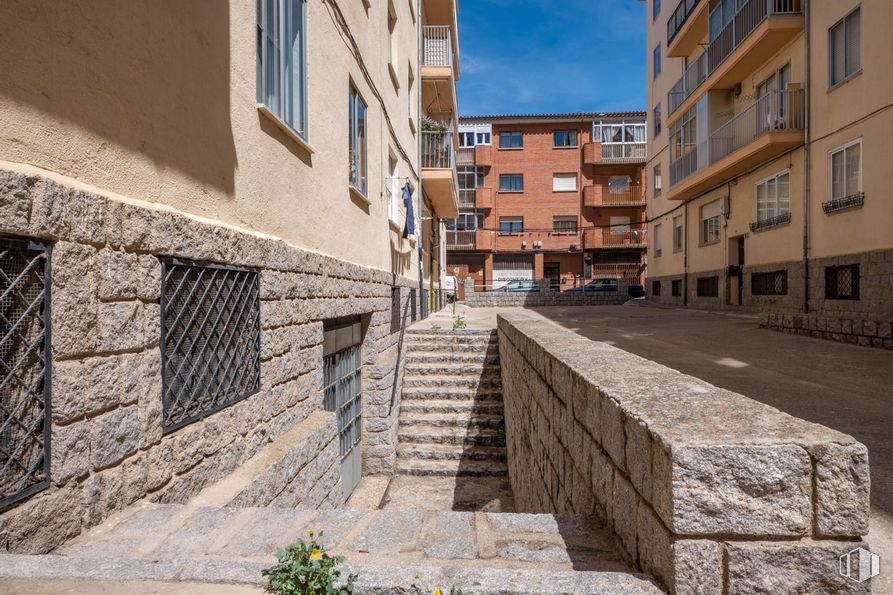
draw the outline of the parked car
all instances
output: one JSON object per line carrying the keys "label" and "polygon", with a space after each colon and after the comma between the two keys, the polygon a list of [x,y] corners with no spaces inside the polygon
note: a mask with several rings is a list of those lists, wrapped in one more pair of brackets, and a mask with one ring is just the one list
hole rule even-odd
{"label": "parked car", "polygon": [[539,292],[539,282],[534,280],[513,280],[500,287],[491,289],[490,291],[507,292]]}
{"label": "parked car", "polygon": [[640,284],[629,284],[628,293],[631,297],[636,298],[640,298],[645,297],[645,293],[644,286]]}
{"label": "parked car", "polygon": [[605,279],[595,279],[583,286],[571,289],[568,291],[599,292],[618,292],[618,283],[617,279],[609,278]]}

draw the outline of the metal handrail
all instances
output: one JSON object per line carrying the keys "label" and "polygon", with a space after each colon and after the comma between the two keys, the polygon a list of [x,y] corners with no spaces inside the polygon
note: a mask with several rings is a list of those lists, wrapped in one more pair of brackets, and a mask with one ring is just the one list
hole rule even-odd
{"label": "metal handrail", "polygon": [[423,65],[432,66],[447,66],[452,67],[453,62],[451,26],[441,25],[433,26],[429,25],[423,27],[423,55],[422,57]]}
{"label": "metal handrail", "polygon": [[615,143],[601,142],[601,161],[607,163],[615,162],[616,163],[642,161],[646,159],[647,151],[647,143],[643,142],[623,142]]}

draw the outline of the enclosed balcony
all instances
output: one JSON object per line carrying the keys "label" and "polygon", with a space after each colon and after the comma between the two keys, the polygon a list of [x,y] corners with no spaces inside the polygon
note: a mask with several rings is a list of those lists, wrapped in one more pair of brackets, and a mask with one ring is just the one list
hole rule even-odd
{"label": "enclosed balcony", "polygon": [[458,185],[453,141],[454,135],[450,130],[443,131],[422,131],[421,137],[422,143],[421,165],[422,169],[422,182],[423,188],[433,207],[438,217],[446,219],[458,216]]}
{"label": "enclosed balcony", "polygon": [[645,162],[647,153],[647,146],[645,142],[613,143],[593,142],[583,144],[584,163],[591,165],[635,163],[641,163]]}
{"label": "enclosed balcony", "polygon": [[611,187],[605,184],[594,184],[583,187],[583,204],[587,207],[637,207],[645,205],[645,194],[642,185],[627,185],[624,187]]}
{"label": "enclosed balcony", "polygon": [[[691,62],[682,76],[668,93],[668,108],[670,121],[693,105],[700,94],[695,91],[714,89],[731,89],[747,77],[804,30],[802,0],[746,0],[735,13],[724,20],[715,18],[717,11],[710,12],[709,42],[704,52]],[[708,0],[700,0],[703,5]]]}
{"label": "enclosed balcony", "polygon": [[455,37],[451,26],[443,25],[428,25],[423,27],[423,40],[421,72],[422,84],[422,99],[427,113],[448,114],[455,114],[457,110],[456,90],[455,83],[458,78],[458,55]]}
{"label": "enclosed balcony", "polygon": [[493,232],[482,230],[446,230],[446,246],[448,250],[461,250],[465,251],[470,250],[490,250],[493,246]]}
{"label": "enclosed balcony", "polygon": [[804,143],[805,110],[804,106],[805,92],[801,89],[782,91],[774,91],[762,96],[744,110],[714,129],[706,141],[685,149],[685,145],[677,134],[671,136],[671,151],[686,150],[681,156],[671,155],[670,174],[671,186],[667,198],[679,200],[692,198]]}
{"label": "enclosed balcony", "polygon": [[587,229],[583,231],[583,249],[643,249],[647,247],[647,230],[645,226]]}

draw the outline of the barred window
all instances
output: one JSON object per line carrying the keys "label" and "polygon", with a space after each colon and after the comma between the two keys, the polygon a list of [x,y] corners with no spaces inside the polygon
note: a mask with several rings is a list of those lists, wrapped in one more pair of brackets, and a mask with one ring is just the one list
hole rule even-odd
{"label": "barred window", "polygon": [[49,443],[50,437],[49,400],[51,352],[49,336],[50,314],[50,247],[19,240],[0,239],[0,508],[47,487],[50,477]]}
{"label": "barred window", "polygon": [[164,429],[168,433],[258,392],[260,384],[260,318],[259,275],[256,271],[177,260],[163,260],[161,307],[161,335]]}
{"label": "barred window", "polygon": [[826,299],[843,299],[856,300],[860,299],[860,270],[859,265],[850,265],[846,266],[827,267],[825,270],[825,289]]}
{"label": "barred window", "polygon": [[787,270],[781,270],[772,272],[758,273],[751,274],[751,293],[754,295],[787,295],[788,291],[788,277]]}
{"label": "barred window", "polygon": [[676,279],[672,281],[671,292],[673,297],[678,297],[682,295],[682,279]]}
{"label": "barred window", "polygon": [[659,280],[655,280],[653,281],[652,282],[652,295],[655,296],[661,296],[661,283]]}
{"label": "barred window", "polygon": [[701,277],[697,279],[697,295],[700,297],[719,297],[719,276],[712,276],[710,277]]}

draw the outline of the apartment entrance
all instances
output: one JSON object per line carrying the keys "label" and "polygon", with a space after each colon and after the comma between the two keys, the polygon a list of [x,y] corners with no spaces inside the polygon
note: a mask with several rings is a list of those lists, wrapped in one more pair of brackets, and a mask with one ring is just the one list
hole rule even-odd
{"label": "apartment entrance", "polygon": [[447,274],[457,277],[457,299],[462,302],[465,298],[465,279],[473,279],[476,291],[484,291],[484,257],[460,256],[449,255],[450,262],[446,267]]}
{"label": "apartment entrance", "polygon": [[361,450],[360,445],[362,416],[361,381],[361,352],[362,332],[360,319],[356,316],[351,318],[326,321],[324,325],[323,360],[323,406],[326,411],[335,412],[338,424],[341,465],[342,494],[343,502],[347,501],[361,478]]}
{"label": "apartment entrance", "polygon": [[560,290],[561,284],[561,272],[559,263],[544,263],[544,278],[549,279],[549,289],[552,291],[556,291]]}
{"label": "apartment entrance", "polygon": [[744,306],[744,277],[745,255],[745,236],[737,236],[729,239],[729,265],[728,270],[729,290],[728,297],[726,301],[727,305],[733,305]]}

